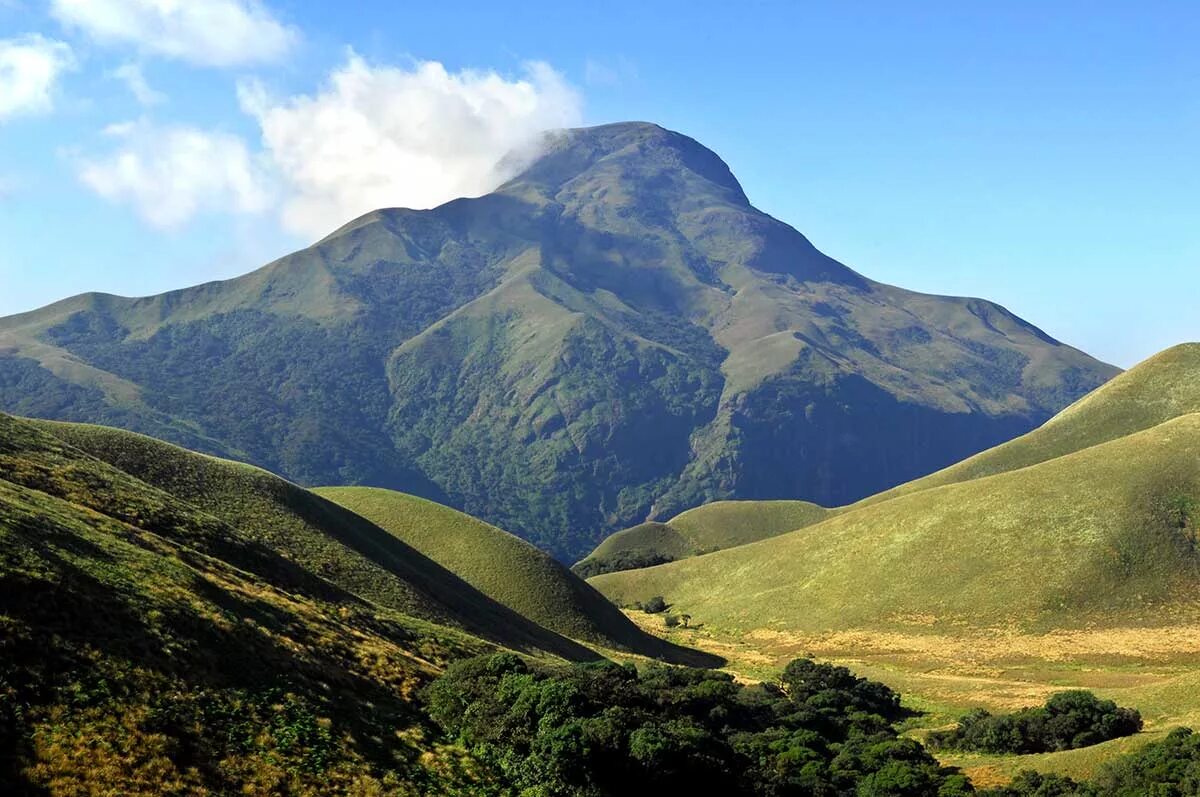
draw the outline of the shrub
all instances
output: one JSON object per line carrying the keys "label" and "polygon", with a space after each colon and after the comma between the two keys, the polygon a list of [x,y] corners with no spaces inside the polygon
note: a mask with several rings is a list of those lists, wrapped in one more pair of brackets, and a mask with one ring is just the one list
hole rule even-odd
{"label": "shrub", "polygon": [[645,602],[642,607],[643,611],[650,614],[656,614],[666,611],[668,605],[662,596],[654,596]]}
{"label": "shrub", "polygon": [[1142,719],[1135,709],[1119,707],[1112,701],[1102,700],[1086,690],[1073,690],[1053,694],[1044,707],[1028,708],[1007,715],[992,715],[984,710],[973,711],[964,716],[953,730],[933,732],[926,738],[930,747],[994,753],[1026,754],[1074,749],[1137,733],[1142,728]]}

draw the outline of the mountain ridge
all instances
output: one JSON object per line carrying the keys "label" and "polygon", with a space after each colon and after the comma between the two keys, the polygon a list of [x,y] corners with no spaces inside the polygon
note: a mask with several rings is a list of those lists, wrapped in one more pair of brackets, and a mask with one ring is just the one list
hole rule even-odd
{"label": "mountain ridge", "polygon": [[240,277],[135,300],[90,293],[0,321],[0,408],[26,415],[109,424],[139,431],[209,453],[253,462],[302,484],[361,484],[421,495],[481,517],[573,562],[610,531],[722,498],[774,498],[845,504],[934,470],[1031,429],[1117,372],[985,300],[917,294],[870,280],[818,251],[800,232],[754,208],[726,163],[696,141],[653,124],[623,123],[559,133],[525,170],[490,194],[422,211],[383,208],[351,221],[312,246]]}

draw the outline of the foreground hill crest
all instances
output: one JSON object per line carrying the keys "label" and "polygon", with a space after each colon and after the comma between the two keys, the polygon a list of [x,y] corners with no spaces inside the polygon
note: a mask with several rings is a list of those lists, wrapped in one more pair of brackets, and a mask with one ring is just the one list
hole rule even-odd
{"label": "foreground hill crest", "polygon": [[928,296],[874,282],[819,252],[801,233],[755,209],[719,156],[687,137],[650,124],[628,123],[568,131],[554,138],[543,155],[494,193],[424,211],[384,209],[354,220],[318,243],[243,277],[140,299],[88,294],[0,321],[0,409],[33,416],[105,423],[151,434],[203,451],[253,462],[304,484],[360,484],[398,489],[448,503],[517,533],[563,558],[576,559],[609,531],[721,498],[790,498],[832,505],[855,500],[927,473],[1030,429],[1117,372],[984,300]]}

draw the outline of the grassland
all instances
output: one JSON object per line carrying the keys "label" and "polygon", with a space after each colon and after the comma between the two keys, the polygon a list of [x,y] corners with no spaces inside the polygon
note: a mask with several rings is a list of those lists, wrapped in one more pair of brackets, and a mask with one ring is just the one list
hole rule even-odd
{"label": "grassland", "polygon": [[572,568],[588,577],[602,573],[651,566],[749,543],[801,528],[824,519],[831,511],[812,503],[804,501],[774,500],[770,501],[715,501],[681,513],[665,523],[647,522],[615,533],[606,538],[586,557]]}
{"label": "grassland", "polygon": [[451,626],[436,625],[352,594],[205,511],[90,456],[29,423],[0,414],[0,729],[4,743],[0,775],[8,794],[98,794],[333,793],[470,793],[483,785],[464,754],[436,741],[436,732],[413,705],[414,693],[453,659],[498,648]]}
{"label": "grassland", "polygon": [[1010,471],[1043,462],[1145,430],[1188,413],[1200,412],[1200,343],[1185,343],[1163,351],[1115,378],[1102,388],[1088,394],[1033,431],[935,473],[865,499],[859,505],[875,503],[930,488]]}
{"label": "grassland", "polygon": [[644,633],[592,587],[548,555],[515,536],[475,518],[426,499],[384,489],[360,487],[333,487],[314,490],[320,495],[373,522],[501,604],[553,631],[606,649],[701,665],[712,664],[716,661],[685,649],[672,649],[656,637]]}
{"label": "grassland", "polygon": [[[596,657],[589,649],[544,628],[490,598],[404,541],[343,507],[258,468],[189,451],[146,436],[107,427],[42,421],[27,421],[60,440],[112,466],[114,478],[137,479],[224,522],[246,540],[278,552],[297,565],[361,599],[437,623],[453,625],[514,649],[549,652],[576,660]],[[102,496],[95,505],[104,508]]]}

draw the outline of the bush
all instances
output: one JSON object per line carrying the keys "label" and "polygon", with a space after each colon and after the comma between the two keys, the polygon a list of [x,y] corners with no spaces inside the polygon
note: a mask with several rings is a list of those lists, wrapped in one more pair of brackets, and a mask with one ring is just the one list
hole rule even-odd
{"label": "bush", "polygon": [[930,733],[926,743],[931,747],[994,753],[1028,754],[1074,749],[1133,734],[1142,729],[1141,715],[1134,709],[1118,707],[1113,701],[1101,700],[1089,691],[1073,690],[1053,694],[1044,707],[1023,709],[1015,713],[995,716],[984,710],[972,711],[962,718],[955,729]]}
{"label": "bush", "polygon": [[671,628],[678,627],[681,623],[680,617],[672,614],[669,614],[664,617],[664,623],[666,627]]}
{"label": "bush", "polygon": [[666,611],[668,605],[662,596],[654,596],[645,602],[642,606],[643,611],[650,614],[656,614]]}

